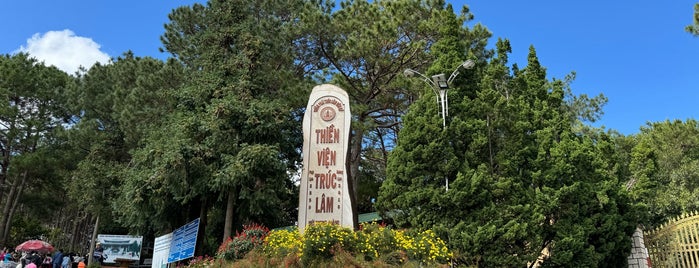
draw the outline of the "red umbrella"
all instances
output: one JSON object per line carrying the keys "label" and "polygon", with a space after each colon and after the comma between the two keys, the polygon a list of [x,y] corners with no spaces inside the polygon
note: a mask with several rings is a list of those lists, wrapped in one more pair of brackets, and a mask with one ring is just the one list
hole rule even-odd
{"label": "red umbrella", "polygon": [[15,248],[16,251],[35,251],[43,253],[45,253],[53,251],[54,247],[50,244],[44,241],[38,240],[29,240],[22,243]]}

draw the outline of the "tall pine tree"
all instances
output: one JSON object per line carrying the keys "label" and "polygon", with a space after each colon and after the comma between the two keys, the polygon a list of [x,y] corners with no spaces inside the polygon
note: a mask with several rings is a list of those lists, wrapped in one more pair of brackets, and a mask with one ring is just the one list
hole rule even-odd
{"label": "tall pine tree", "polygon": [[[387,181],[381,188],[379,207],[386,215],[393,217],[398,225],[422,228],[435,228],[460,253],[459,262],[486,267],[506,267],[532,265],[541,257],[544,265],[566,265],[574,262],[585,267],[617,267],[625,262],[630,246],[630,235],[636,224],[633,211],[619,181],[609,169],[613,164],[604,152],[611,145],[603,139],[595,139],[574,131],[577,120],[563,81],[546,79],[546,72],[537,59],[535,51],[531,47],[526,68],[509,70],[506,56],[511,51],[508,40],[500,40],[496,45],[497,55],[489,61],[478,65],[479,74],[466,75],[465,79],[470,85],[455,88],[462,98],[449,113],[451,118],[446,130],[441,130],[434,107],[434,97],[424,98],[411,107],[396,148],[390,156]],[[445,188],[446,179],[450,180],[448,192]]]}

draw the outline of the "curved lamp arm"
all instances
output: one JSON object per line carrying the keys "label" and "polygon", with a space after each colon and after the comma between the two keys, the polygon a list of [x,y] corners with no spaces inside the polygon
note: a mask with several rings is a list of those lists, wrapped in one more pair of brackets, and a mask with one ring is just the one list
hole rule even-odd
{"label": "curved lamp arm", "polygon": [[474,67],[475,65],[475,64],[471,59],[467,60],[457,67],[451,74],[447,81],[448,84],[451,84],[454,79],[459,75],[459,68],[463,67],[465,69],[470,69]]}
{"label": "curved lamp arm", "polygon": [[406,69],[405,70],[403,73],[406,77],[411,77],[416,74],[420,76],[424,81],[434,89],[434,88],[438,88],[438,84],[437,86],[432,80],[421,73],[412,69],[408,69],[410,68]]}

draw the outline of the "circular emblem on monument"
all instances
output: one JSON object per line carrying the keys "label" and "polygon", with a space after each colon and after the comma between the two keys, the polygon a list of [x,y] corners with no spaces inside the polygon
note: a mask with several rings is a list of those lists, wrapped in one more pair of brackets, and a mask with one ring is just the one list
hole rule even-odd
{"label": "circular emblem on monument", "polygon": [[336,115],[336,114],[335,110],[331,107],[325,107],[320,110],[320,112],[321,118],[325,121],[330,121],[334,119]]}

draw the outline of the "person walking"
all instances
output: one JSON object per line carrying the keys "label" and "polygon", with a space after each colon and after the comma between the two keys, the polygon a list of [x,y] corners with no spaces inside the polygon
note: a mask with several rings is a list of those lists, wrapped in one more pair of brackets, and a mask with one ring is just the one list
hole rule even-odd
{"label": "person walking", "polygon": [[59,248],[54,254],[52,259],[53,263],[53,268],[60,268],[62,263],[63,255],[62,251]]}

